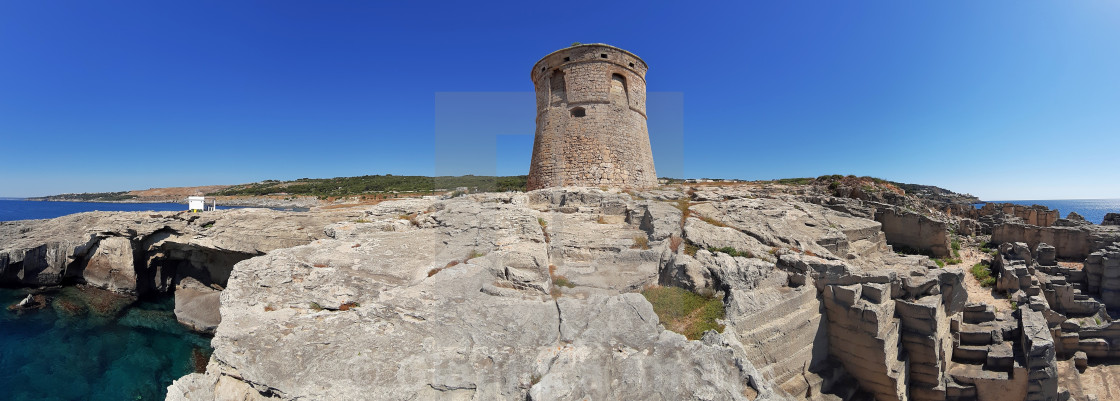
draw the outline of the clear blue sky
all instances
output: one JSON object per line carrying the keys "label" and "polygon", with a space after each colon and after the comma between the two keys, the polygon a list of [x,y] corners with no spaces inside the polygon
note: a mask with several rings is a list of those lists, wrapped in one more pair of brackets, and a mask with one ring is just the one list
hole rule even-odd
{"label": "clear blue sky", "polygon": [[494,3],[247,1],[0,1],[0,197],[371,174],[433,174],[450,170],[509,175],[527,173],[533,123],[533,105],[512,103],[494,117],[497,141],[436,156],[437,98],[459,92],[531,92],[529,69],[541,56],[576,41],[609,43],[633,51],[649,63],[648,91],[666,93],[683,120],[683,134],[654,148],[659,170],[684,176],[754,179],[841,174],[871,175],[893,180],[937,185],[994,199],[1120,198],[1120,1],[910,1],[681,3],[529,2]]}

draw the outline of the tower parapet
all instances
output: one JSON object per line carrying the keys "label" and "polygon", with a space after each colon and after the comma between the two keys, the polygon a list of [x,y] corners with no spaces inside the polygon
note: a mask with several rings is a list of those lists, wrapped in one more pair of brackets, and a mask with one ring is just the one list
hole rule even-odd
{"label": "tower parapet", "polygon": [[642,59],[626,50],[603,44],[584,44],[558,50],[544,57],[534,65],[530,74],[535,86],[537,104],[536,131],[528,184],[529,190],[557,186],[603,186],[629,188],[643,188],[655,186],[657,181],[647,127],[645,74],[648,67]]}

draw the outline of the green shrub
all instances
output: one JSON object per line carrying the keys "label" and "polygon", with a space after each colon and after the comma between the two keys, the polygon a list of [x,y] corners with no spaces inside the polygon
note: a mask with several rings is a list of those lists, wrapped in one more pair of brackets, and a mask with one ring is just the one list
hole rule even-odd
{"label": "green shrub", "polygon": [[983,263],[978,263],[969,270],[972,274],[980,283],[982,287],[990,287],[994,285],[996,280],[991,274],[990,266]]}
{"label": "green shrub", "polygon": [[708,248],[708,251],[714,253],[719,252],[727,254],[731,256],[737,256],[749,258],[753,258],[755,257],[751,252],[747,251],[741,251],[736,249],[732,247],[724,247],[720,248]]}
{"label": "green shrub", "polygon": [[723,302],[716,297],[706,297],[681,288],[673,287],[654,287],[642,291],[642,295],[651,303],[661,322],[667,329],[684,335],[691,340],[697,340],[708,330],[723,331],[724,326],[717,323],[717,319],[723,319],[725,315]]}
{"label": "green shrub", "polygon": [[998,244],[989,241],[980,245],[980,251],[990,254],[994,257],[998,252]]}
{"label": "green shrub", "polygon": [[941,259],[933,259],[938,268],[942,268],[946,265],[945,264]]}
{"label": "green shrub", "polygon": [[771,181],[777,184],[790,185],[806,185],[810,184],[814,182],[814,178],[787,178],[785,179],[780,179]]}
{"label": "green shrub", "polygon": [[[343,177],[316,179],[304,178],[292,181],[267,180],[250,184],[236,185],[207,195],[226,195],[259,196],[280,193],[285,193],[291,196],[315,196],[323,199],[329,196],[340,196],[372,194],[421,193],[432,193],[437,189],[443,189],[463,187],[481,192],[525,191],[527,176],[510,176],[504,177],[482,176],[444,176],[438,177],[416,176],[372,175],[373,176]],[[456,196],[466,192],[456,191]]]}

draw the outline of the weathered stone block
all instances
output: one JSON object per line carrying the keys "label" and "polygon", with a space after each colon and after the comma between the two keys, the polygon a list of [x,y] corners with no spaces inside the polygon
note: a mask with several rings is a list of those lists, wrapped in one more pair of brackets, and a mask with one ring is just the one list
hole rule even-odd
{"label": "weathered stone block", "polygon": [[861,285],[837,286],[830,286],[834,299],[839,303],[850,306],[856,304],[861,297],[862,287]]}
{"label": "weathered stone block", "polygon": [[878,304],[890,299],[890,292],[891,286],[887,284],[867,283],[862,285],[861,294],[862,298],[867,300],[872,303]]}
{"label": "weathered stone block", "polygon": [[983,310],[969,309],[967,307],[963,313],[963,320],[965,323],[976,324],[987,322],[995,320],[995,308],[989,305],[984,305]]}
{"label": "weathered stone block", "polygon": [[1055,247],[1044,243],[1039,243],[1035,249],[1035,251],[1039,265],[1046,266],[1057,266],[1056,262],[1057,252]]}

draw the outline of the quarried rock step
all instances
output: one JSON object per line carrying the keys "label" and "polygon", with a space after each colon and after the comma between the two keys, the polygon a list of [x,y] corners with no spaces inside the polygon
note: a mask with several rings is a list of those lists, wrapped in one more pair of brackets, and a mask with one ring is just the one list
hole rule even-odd
{"label": "quarried rock step", "polygon": [[1009,371],[1014,367],[1014,351],[1011,342],[1005,342],[989,346],[985,366],[985,368],[990,370]]}
{"label": "quarried rock step", "polygon": [[977,395],[976,387],[972,385],[961,384],[953,380],[950,380],[946,386],[946,391],[945,395],[947,399],[975,399]]}
{"label": "quarried rock step", "polygon": [[995,320],[995,309],[989,305],[973,303],[966,306],[963,312],[964,323],[977,324],[988,322]]}
{"label": "quarried rock step", "polygon": [[984,369],[982,365],[978,364],[956,363],[949,369],[949,375],[960,384],[975,385],[977,380],[998,381],[1004,381],[1010,378],[1009,373]]}
{"label": "quarried rock step", "polygon": [[960,328],[959,337],[960,345],[969,345],[982,346],[992,344],[993,338],[994,327],[990,325],[982,325],[963,323]]}
{"label": "quarried rock step", "polygon": [[977,364],[982,364],[987,361],[988,351],[988,346],[980,346],[962,345],[955,348],[953,352],[953,361],[960,363]]}

